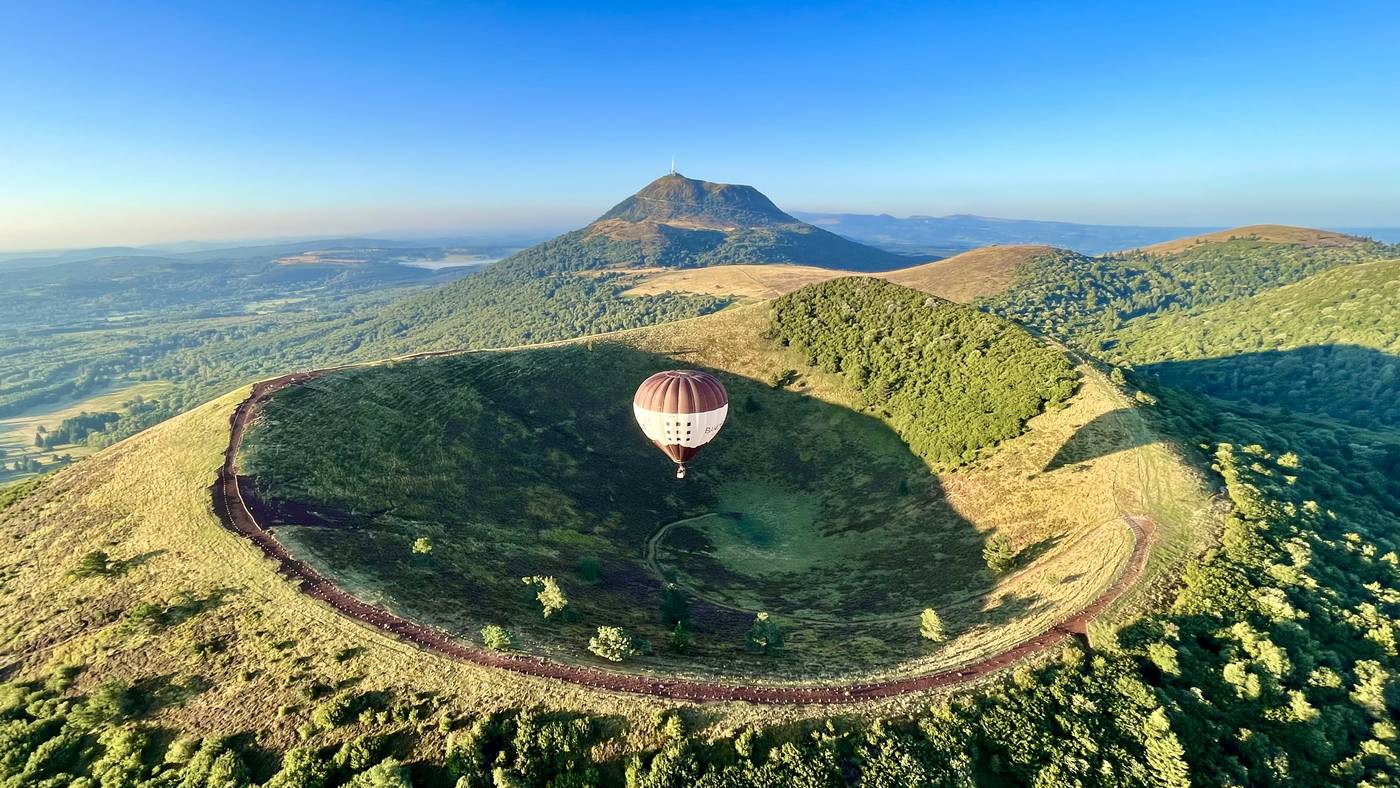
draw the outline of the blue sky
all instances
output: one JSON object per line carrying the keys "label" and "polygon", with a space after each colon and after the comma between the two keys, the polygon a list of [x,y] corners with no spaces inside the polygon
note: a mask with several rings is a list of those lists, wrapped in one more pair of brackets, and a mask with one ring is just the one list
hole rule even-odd
{"label": "blue sky", "polygon": [[951,3],[808,5],[719,4],[660,10],[656,4],[281,3],[159,4],[21,2],[5,6],[0,29],[0,249],[384,231],[483,231],[571,226],[588,220],[665,170],[673,154],[685,175],[755,185],[787,209],[936,214],[960,213],[1112,223],[1229,225],[1269,221],[1326,226],[1400,225],[1400,8],[1393,3]]}

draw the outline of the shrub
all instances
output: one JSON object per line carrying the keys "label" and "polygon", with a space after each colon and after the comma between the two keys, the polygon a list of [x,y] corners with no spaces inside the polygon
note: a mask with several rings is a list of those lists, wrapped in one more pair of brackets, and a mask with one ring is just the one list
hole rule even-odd
{"label": "shrub", "polygon": [[681,655],[688,653],[690,646],[690,637],[683,621],[677,621],[669,637],[669,645],[672,652]]}
{"label": "shrub", "polygon": [[1009,538],[999,534],[991,537],[983,547],[983,558],[989,570],[998,574],[1004,573],[1015,565],[1017,554]]}
{"label": "shrub", "polygon": [[588,650],[598,656],[613,662],[621,662],[628,658],[644,653],[638,643],[621,627],[599,626],[596,635],[589,640]]}
{"label": "shrub", "polygon": [[944,642],[947,638],[944,626],[941,618],[933,608],[926,608],[922,612],[920,619],[920,633],[923,638],[934,643]]}
{"label": "shrub", "polygon": [[319,704],[313,709],[310,721],[321,730],[331,730],[343,724],[350,719],[355,710],[355,703],[352,695],[341,693]]}
{"label": "shrub", "polygon": [[413,788],[408,772],[398,760],[391,757],[385,759],[370,769],[359,774],[347,784],[347,788]]}
{"label": "shrub", "polygon": [[73,577],[81,579],[96,576],[103,576],[111,574],[112,570],[108,553],[101,551],[93,551],[83,555],[78,561],[70,573]]}
{"label": "shrub", "polygon": [[377,735],[365,735],[346,741],[336,753],[332,761],[333,765],[336,769],[346,773],[352,774],[360,772],[374,764],[382,751],[386,742],[386,737]]}
{"label": "shrub", "polygon": [[500,625],[488,624],[482,628],[480,632],[484,645],[491,650],[500,651],[509,650],[514,645],[513,638],[508,630]]}
{"label": "shrub", "polygon": [[662,621],[666,626],[671,626],[689,621],[690,611],[688,599],[682,590],[674,584],[667,584],[662,590],[660,608]]}
{"label": "shrub", "polygon": [[568,601],[563,591],[553,576],[532,576],[522,578],[523,583],[539,588],[536,598],[540,603],[544,617],[548,618],[564,610],[568,606]]}
{"label": "shrub", "polygon": [[766,655],[773,655],[781,651],[783,647],[783,639],[780,629],[767,612],[760,612],[756,616],[752,625],[745,636],[745,645],[748,650]]}
{"label": "shrub", "polygon": [[92,727],[105,723],[119,722],[132,714],[136,709],[136,703],[129,684],[121,681],[113,680],[101,684],[84,703],[72,712],[71,718],[80,725]]}
{"label": "shrub", "polygon": [[265,784],[263,788],[323,788],[329,783],[330,771],[326,763],[319,758],[314,750],[309,748],[293,748],[284,755],[281,769]]}

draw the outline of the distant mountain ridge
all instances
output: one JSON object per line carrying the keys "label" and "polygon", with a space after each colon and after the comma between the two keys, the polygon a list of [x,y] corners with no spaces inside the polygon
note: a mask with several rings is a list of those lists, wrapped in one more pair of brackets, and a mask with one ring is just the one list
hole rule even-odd
{"label": "distant mountain ridge", "polygon": [[1144,253],[1164,255],[1184,251],[1198,245],[1227,242],[1234,240],[1253,241],[1264,243],[1296,245],[1304,248],[1321,247],[1341,248],[1369,244],[1370,240],[1362,237],[1326,230],[1284,225],[1249,225],[1161,242],[1136,250]]}
{"label": "distant mountain ridge", "polygon": [[820,213],[794,212],[798,218],[855,240],[897,251],[920,252],[945,256],[988,245],[1045,245],[1065,248],[1086,254],[1097,254],[1140,247],[1221,229],[1216,227],[1119,226],[1002,218],[960,214],[938,217],[917,215],[901,218],[886,214]]}
{"label": "distant mountain ridge", "polygon": [[134,247],[100,247],[56,251],[0,254],[0,269],[33,269],[80,262],[126,258],[162,259],[173,262],[238,262],[270,259],[309,252],[348,250],[412,251],[451,248],[468,248],[486,253],[506,254],[536,241],[537,237],[523,236],[492,238],[450,237],[415,240],[356,237],[332,238],[239,245],[179,243],[176,247],[193,246],[202,248],[180,249],[160,246]]}

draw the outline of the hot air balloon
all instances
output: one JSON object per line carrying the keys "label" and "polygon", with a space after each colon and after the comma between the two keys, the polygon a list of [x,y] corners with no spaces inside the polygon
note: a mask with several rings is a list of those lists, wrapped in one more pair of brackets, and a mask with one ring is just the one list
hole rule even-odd
{"label": "hot air balloon", "polygon": [[634,414],[645,435],[677,464],[676,479],[685,478],[685,464],[716,436],[725,421],[728,410],[728,396],[722,384],[710,374],[695,370],[670,370],[654,374],[641,383],[634,397]]}

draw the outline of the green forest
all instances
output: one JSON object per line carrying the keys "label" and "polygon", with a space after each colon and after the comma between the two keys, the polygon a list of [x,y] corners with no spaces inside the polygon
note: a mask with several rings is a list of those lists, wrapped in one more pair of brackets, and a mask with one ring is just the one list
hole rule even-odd
{"label": "green forest", "polygon": [[970,309],[881,280],[861,277],[841,279],[805,288],[774,301],[771,336],[805,354],[807,365],[843,375],[861,394],[869,409],[882,414],[915,452],[936,467],[949,468],[972,460],[981,450],[1020,433],[1025,421],[1044,409],[1064,402],[1073,392],[1076,378],[1067,360],[1058,352],[1043,346],[1019,328]]}
{"label": "green forest", "polygon": [[1195,312],[1177,312],[1132,322],[1113,337],[1103,355],[1165,385],[1190,390],[1233,404],[1280,412],[1326,416],[1368,429],[1400,429],[1400,307],[1400,259],[1352,265],[1313,276],[1296,284]]}
{"label": "green forest", "polygon": [[1400,256],[1400,247],[1363,239],[1343,246],[1312,246],[1271,243],[1246,237],[1233,237],[1223,242],[1198,244],[1170,254],[1128,252],[1089,257],[1068,251],[1039,257],[1017,271],[1016,283],[1009,291],[984,302],[989,310],[1063,338],[1074,337],[1089,345],[1089,338],[1116,330],[1129,321],[1146,315],[1195,309],[1246,297],[1343,265]]}

